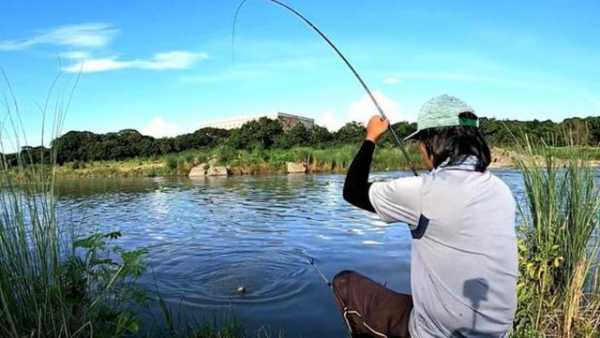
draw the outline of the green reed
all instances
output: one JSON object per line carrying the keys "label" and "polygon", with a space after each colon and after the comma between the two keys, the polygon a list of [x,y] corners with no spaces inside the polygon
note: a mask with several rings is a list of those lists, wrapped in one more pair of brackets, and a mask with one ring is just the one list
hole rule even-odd
{"label": "green reed", "polygon": [[596,179],[597,169],[590,166],[589,159],[575,148],[561,148],[561,160],[556,159],[555,150],[545,146],[533,146],[527,142],[515,164],[522,171],[526,201],[521,207],[524,223],[520,230],[519,246],[520,262],[520,276],[518,284],[518,306],[513,337],[598,337],[600,333],[600,289],[598,285],[598,237],[600,217],[600,193]]}

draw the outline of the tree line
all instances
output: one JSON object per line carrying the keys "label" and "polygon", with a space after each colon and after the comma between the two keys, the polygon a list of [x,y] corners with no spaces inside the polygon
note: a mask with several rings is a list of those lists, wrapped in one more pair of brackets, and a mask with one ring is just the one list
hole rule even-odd
{"label": "tree line", "polygon": [[[360,143],[364,136],[366,127],[356,122],[349,122],[334,133],[319,125],[308,129],[300,122],[285,131],[279,120],[263,118],[245,123],[241,128],[229,130],[210,128],[200,129],[192,133],[171,137],[159,138],[143,135],[136,130],[128,129],[106,134],[98,134],[87,131],[71,131],[53,140],[50,148],[36,147],[24,147],[19,153],[5,155],[4,158],[10,166],[18,163],[19,157],[28,163],[47,163],[53,159],[60,164],[67,162],[80,161],[121,160],[138,157],[154,157],[193,149],[217,147],[225,147],[238,150],[245,150],[279,148],[286,149],[298,146],[304,146],[322,148],[340,145]],[[527,134],[530,140],[537,141],[542,140],[559,146],[567,143],[567,138],[571,144],[596,146],[600,145],[600,117],[589,117],[585,118],[570,118],[557,123],[550,120],[538,121],[501,120],[484,118],[480,118],[480,126],[490,145],[503,146],[514,144],[515,138]],[[398,136],[403,138],[416,130],[416,123],[399,122],[392,125]],[[381,141],[382,145],[390,147],[394,141],[388,132]],[[50,158],[54,152],[56,159]]]}

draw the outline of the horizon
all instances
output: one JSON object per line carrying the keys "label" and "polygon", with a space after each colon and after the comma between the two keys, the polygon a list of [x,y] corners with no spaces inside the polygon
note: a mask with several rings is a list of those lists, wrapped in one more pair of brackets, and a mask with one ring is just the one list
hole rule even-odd
{"label": "horizon", "polygon": [[[154,139],[165,138],[173,138],[175,137],[193,133],[200,130],[207,129],[217,129],[230,131],[237,128],[226,129],[208,126],[200,126],[193,130],[172,136],[155,136],[142,133],[144,131],[133,128],[126,128],[98,133],[90,130],[76,130],[74,129],[65,131],[62,135],[72,132],[83,133],[89,132],[100,135],[119,133],[125,131],[135,131],[139,133],[143,136],[148,136],[156,138]],[[578,118],[584,119],[598,117],[595,115],[591,115],[587,116],[581,116],[567,117],[561,120],[557,121],[549,119],[542,120],[536,119],[528,120],[504,118],[500,119],[494,117],[490,118],[483,116],[482,119],[492,119],[503,122],[521,122],[525,123],[537,121],[541,122],[545,122],[549,121],[556,124],[562,123],[566,120]],[[334,130],[328,128],[315,122],[315,126],[324,127],[331,133],[335,133],[346,124],[354,123],[358,123],[365,126],[365,122],[355,121],[348,121],[339,128]],[[241,116],[235,117],[232,119],[249,117],[258,118],[264,117],[273,120],[275,120],[267,116],[262,116],[267,114],[257,114],[259,115],[247,116]],[[405,123],[406,124],[411,124],[416,123],[416,121],[400,120],[392,123],[392,125]],[[215,121],[207,121],[213,123],[222,121],[213,120]],[[278,112],[282,114],[286,112]],[[303,117],[301,114],[299,117]]]}
{"label": "horizon", "polygon": [[[6,73],[20,105],[25,133],[39,139],[42,117],[35,104],[42,102],[57,72],[64,73],[55,93],[59,98],[80,75],[63,130],[87,130],[98,134],[131,128],[154,137],[181,135],[197,130],[203,122],[278,111],[314,118],[317,124],[336,130],[349,121],[365,122],[376,110],[356,81],[331,50],[299,20],[281,9],[266,2],[255,1],[246,3],[239,16],[234,46],[232,42],[232,19],[238,1],[207,2],[191,4],[154,4],[149,8],[145,2],[92,1],[83,3],[72,1],[50,4],[42,1],[24,2],[8,0],[0,17],[0,66]],[[392,122],[413,121],[419,108],[428,98],[445,93],[456,95],[471,104],[482,118],[561,121],[569,117],[600,116],[600,64],[599,27],[594,14],[599,12],[600,4],[591,0],[572,4],[553,1],[490,3],[473,5],[465,1],[450,3],[433,1],[417,4],[384,3],[378,4],[355,1],[319,3],[288,0],[290,4],[316,23],[342,50],[372,88]],[[9,95],[6,83],[1,83],[0,92]],[[9,143],[3,130],[3,143]]]}

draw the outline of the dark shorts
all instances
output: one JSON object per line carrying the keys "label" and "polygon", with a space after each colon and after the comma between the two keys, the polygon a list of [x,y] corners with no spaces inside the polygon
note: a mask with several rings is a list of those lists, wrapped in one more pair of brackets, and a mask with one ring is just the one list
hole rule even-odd
{"label": "dark shorts", "polygon": [[335,276],[332,282],[332,286],[336,301],[353,337],[409,337],[408,327],[410,315],[413,305],[411,296],[395,292],[372,280],[355,272],[349,271],[342,271]]}

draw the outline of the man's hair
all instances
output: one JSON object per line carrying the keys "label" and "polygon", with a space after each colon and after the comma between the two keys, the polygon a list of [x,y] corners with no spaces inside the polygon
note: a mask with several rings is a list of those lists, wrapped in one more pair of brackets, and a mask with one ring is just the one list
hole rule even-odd
{"label": "man's hair", "polygon": [[[491,157],[490,150],[479,128],[466,126],[457,126],[453,127],[433,128],[424,130],[415,138],[424,144],[428,155],[432,157],[434,169],[446,161],[448,165],[453,165],[461,163],[469,156],[474,156],[477,160],[475,165],[475,169],[480,172],[485,172],[491,161]],[[459,114],[459,118],[478,120],[477,116],[469,112]]]}

